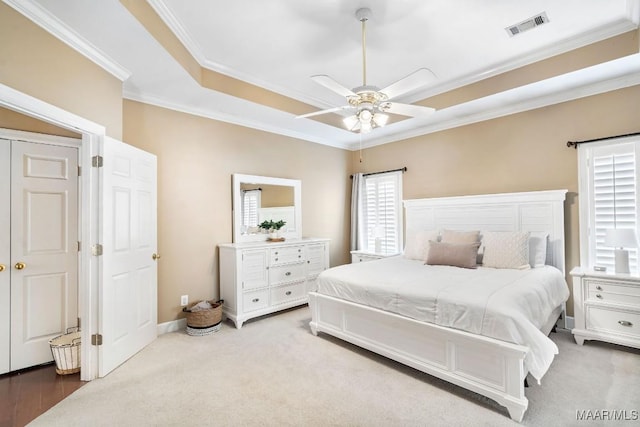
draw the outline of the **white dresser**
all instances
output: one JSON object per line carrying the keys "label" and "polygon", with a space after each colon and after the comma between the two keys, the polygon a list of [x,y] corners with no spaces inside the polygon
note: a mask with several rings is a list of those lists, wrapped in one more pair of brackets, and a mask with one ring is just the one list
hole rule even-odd
{"label": "white dresser", "polygon": [[219,245],[220,269],[220,298],[224,300],[223,312],[239,329],[246,320],[292,307],[308,303],[308,293],[316,288],[315,282],[318,274],[329,267],[329,239],[305,238],[281,242],[257,242],[226,244]]}
{"label": "white dresser", "polygon": [[598,272],[576,268],[571,271],[573,279],[574,315],[575,326],[572,332],[577,343],[581,345],[587,340],[599,340],[632,347],[640,348],[640,276],[635,275]]}

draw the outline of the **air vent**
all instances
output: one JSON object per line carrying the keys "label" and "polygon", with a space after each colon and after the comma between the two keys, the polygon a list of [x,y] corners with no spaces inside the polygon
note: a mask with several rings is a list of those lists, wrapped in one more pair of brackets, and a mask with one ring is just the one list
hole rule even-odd
{"label": "air vent", "polygon": [[534,28],[541,25],[549,22],[546,12],[543,12],[515,25],[510,26],[505,29],[510,36],[514,36],[526,31]]}

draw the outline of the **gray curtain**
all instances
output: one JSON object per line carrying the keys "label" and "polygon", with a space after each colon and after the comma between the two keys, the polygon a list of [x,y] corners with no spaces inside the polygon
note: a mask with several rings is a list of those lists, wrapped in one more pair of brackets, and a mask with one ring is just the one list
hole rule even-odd
{"label": "gray curtain", "polygon": [[364,236],[363,229],[363,224],[361,223],[362,215],[362,188],[364,180],[362,172],[353,175],[351,202],[351,224],[350,247],[351,250],[357,250],[361,249]]}

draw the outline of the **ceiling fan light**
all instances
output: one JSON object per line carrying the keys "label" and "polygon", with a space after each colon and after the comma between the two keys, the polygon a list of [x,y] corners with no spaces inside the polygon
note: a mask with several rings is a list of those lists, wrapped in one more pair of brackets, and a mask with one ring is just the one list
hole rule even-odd
{"label": "ceiling fan light", "polygon": [[353,131],[355,127],[359,122],[358,116],[355,115],[343,118],[343,123],[348,130]]}
{"label": "ceiling fan light", "polygon": [[389,119],[389,115],[382,113],[378,113],[374,114],[372,119],[376,126],[378,127],[382,127],[386,125]]}
{"label": "ceiling fan light", "polygon": [[373,115],[371,111],[367,109],[363,109],[358,113],[358,117],[362,123],[370,123],[372,119]]}
{"label": "ceiling fan light", "polygon": [[367,133],[371,132],[372,128],[372,126],[371,122],[365,122],[361,121],[360,124],[360,132],[363,133]]}

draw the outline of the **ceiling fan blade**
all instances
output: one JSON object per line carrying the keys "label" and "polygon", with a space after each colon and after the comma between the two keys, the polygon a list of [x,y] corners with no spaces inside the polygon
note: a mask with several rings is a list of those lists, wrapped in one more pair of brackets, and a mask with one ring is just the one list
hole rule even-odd
{"label": "ceiling fan blade", "polygon": [[310,78],[317,83],[323,86],[344,97],[357,96],[353,91],[345,87],[330,77],[326,75],[315,75]]}
{"label": "ceiling fan blade", "polygon": [[436,111],[434,108],[416,105],[390,102],[386,102],[379,107],[385,112],[406,116],[413,117],[423,117],[431,114]]}
{"label": "ceiling fan blade", "polygon": [[345,105],[347,106],[342,106],[313,112],[301,115],[295,117],[296,119],[301,118],[313,117],[314,116],[325,114],[336,112],[347,109],[349,109],[354,108],[350,105]]}
{"label": "ceiling fan blade", "polygon": [[392,99],[414,90],[429,83],[432,80],[436,78],[435,74],[427,68],[421,68],[379,91],[387,95],[388,99]]}

